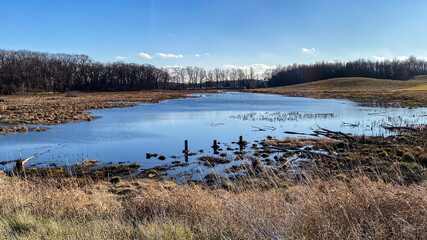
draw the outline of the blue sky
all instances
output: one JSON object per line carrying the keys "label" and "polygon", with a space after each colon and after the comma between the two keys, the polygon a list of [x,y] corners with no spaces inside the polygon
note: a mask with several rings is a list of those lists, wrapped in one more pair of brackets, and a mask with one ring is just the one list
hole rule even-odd
{"label": "blue sky", "polygon": [[24,49],[47,52],[80,53],[86,54],[96,61],[107,62],[119,61],[152,64],[158,67],[176,65],[183,66],[192,65],[201,66],[209,69],[228,65],[241,66],[257,64],[271,65],[340,60],[344,61],[364,58],[372,60],[405,56],[427,57],[427,0],[360,0],[356,1],[344,0],[193,0],[75,0],[71,1],[45,0],[0,0],[0,49]]}

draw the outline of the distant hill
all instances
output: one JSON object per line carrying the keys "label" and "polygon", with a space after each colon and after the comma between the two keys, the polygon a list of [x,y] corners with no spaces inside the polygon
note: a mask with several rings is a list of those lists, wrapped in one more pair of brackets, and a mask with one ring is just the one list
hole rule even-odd
{"label": "distant hill", "polygon": [[375,62],[363,59],[347,62],[319,62],[312,64],[295,64],[282,67],[280,66],[276,69],[274,69],[271,76],[268,81],[267,86],[272,87],[293,85],[318,81],[335,78],[349,78],[353,77],[364,78],[389,79],[396,80],[410,80],[413,76],[426,75],[427,73],[427,61],[424,59],[418,59],[412,56],[404,60],[382,61]]}
{"label": "distant hill", "polygon": [[419,75],[407,80],[398,80],[382,79],[355,77],[345,78],[336,78],[301,84],[269,88],[255,89],[250,92],[258,93],[275,94],[298,97],[325,98],[345,98],[364,101],[366,100],[384,103],[384,105],[403,106],[427,107],[427,75]]}
{"label": "distant hill", "polygon": [[409,80],[395,80],[385,79],[365,78],[359,77],[339,78],[335,78],[307,83],[278,87],[263,89],[258,89],[260,92],[264,91],[269,92],[274,91],[278,93],[282,91],[285,92],[317,91],[335,91],[339,92],[356,91],[373,91],[392,90],[407,89],[425,85],[427,84],[427,75],[421,75],[413,78]]}

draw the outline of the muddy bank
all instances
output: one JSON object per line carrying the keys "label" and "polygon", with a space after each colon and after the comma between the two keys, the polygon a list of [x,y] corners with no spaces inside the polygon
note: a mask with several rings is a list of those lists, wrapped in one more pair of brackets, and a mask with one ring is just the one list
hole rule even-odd
{"label": "muddy bank", "polygon": [[24,132],[34,130],[23,126],[27,124],[42,125],[55,125],[79,121],[91,121],[97,118],[93,116],[89,116],[91,109],[98,109],[128,107],[134,106],[140,103],[155,103],[166,100],[188,97],[188,95],[197,91],[141,91],[137,92],[116,92],[94,93],[50,93],[31,95],[0,95],[0,123],[12,124],[15,126],[3,126],[0,129],[0,134],[6,134]]}
{"label": "muddy bank", "polygon": [[24,125],[11,125],[9,126],[0,126],[0,135],[4,135],[17,133],[34,132],[40,132],[45,131],[48,129],[44,127],[28,127]]}

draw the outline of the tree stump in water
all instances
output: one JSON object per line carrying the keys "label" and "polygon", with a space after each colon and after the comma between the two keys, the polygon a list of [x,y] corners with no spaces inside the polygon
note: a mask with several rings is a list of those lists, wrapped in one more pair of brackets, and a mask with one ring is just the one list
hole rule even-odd
{"label": "tree stump in water", "polygon": [[24,165],[31,159],[35,157],[33,156],[30,157],[23,160],[21,157],[20,159],[16,161],[15,168],[14,166],[13,173],[18,176],[19,176],[23,174],[25,174],[25,170]]}

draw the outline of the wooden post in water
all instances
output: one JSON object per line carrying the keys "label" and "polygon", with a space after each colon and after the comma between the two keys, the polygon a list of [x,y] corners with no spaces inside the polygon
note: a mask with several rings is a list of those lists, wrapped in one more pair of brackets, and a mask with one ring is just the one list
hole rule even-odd
{"label": "wooden post in water", "polygon": [[185,147],[183,151],[183,152],[185,155],[185,162],[188,162],[188,155],[189,151],[188,144],[188,140],[185,140]]}
{"label": "wooden post in water", "polygon": [[245,147],[245,146],[247,143],[243,140],[243,136],[239,136],[239,142],[237,143],[239,146],[240,151],[243,151]]}
{"label": "wooden post in water", "polygon": [[217,145],[217,140],[213,140],[213,144],[212,147],[214,150],[214,154],[219,154],[218,149],[220,148],[218,144]]}
{"label": "wooden post in water", "polygon": [[185,147],[183,151],[183,153],[188,153],[189,152],[188,147],[188,140],[185,140]]}

